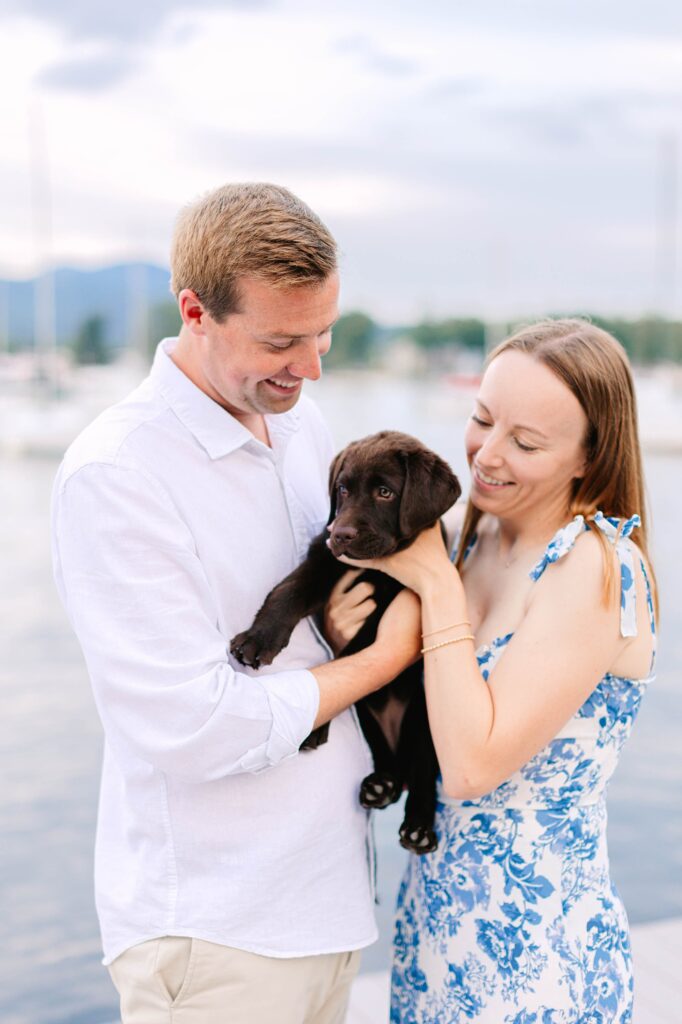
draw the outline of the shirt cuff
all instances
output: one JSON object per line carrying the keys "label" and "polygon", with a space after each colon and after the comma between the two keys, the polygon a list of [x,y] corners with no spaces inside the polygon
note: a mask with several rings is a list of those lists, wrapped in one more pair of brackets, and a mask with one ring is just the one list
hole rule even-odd
{"label": "shirt cuff", "polygon": [[265,765],[262,748],[257,759],[261,767],[250,767],[242,761],[242,769],[252,771],[265,770],[297,754],[302,742],[311,732],[319,709],[320,697],[318,683],[309,670],[293,670],[262,677],[260,681],[266,693],[272,715],[272,728],[265,747]]}

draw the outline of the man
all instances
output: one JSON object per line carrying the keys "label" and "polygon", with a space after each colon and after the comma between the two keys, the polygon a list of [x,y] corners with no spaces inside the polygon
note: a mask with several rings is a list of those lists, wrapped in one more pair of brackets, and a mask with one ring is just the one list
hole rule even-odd
{"label": "man", "polygon": [[[83,649],[106,736],[96,848],[96,894],[105,958],[120,995],[123,1024],[341,1024],[360,949],[376,939],[366,815],[358,805],[358,785],[371,766],[350,703],[396,676],[416,653],[385,625],[372,648],[328,665],[329,649],[310,621],[301,622],[275,664],[257,674],[234,663],[228,653],[230,637],[247,627],[268,591],[300,561],[327,517],[326,475],[333,448],[316,406],[301,396],[302,381],[317,379],[337,315],[338,281],[336,245],[320,219],[289,191],[268,184],[224,186],[183,211],[172,246],[172,284],[182,319],[180,335],[160,343],[150,375],[132,395],[97,418],[70,447],[57,476],[53,505],[54,560],[57,585]],[[327,745],[301,754],[298,747],[310,730],[335,716]]]}

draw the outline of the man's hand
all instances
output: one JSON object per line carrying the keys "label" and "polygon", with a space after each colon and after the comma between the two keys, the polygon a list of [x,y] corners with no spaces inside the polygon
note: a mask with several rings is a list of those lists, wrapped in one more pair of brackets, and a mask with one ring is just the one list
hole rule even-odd
{"label": "man's hand", "polygon": [[379,689],[394,679],[420,656],[421,644],[421,609],[419,600],[414,593],[404,590],[397,595],[381,618],[376,639],[369,647],[347,657],[326,663],[311,670],[317,681],[320,691],[320,703],[314,724],[315,728],[325,723],[360,698]]}
{"label": "man's hand", "polygon": [[368,617],[377,608],[373,598],[374,588],[370,583],[364,582],[352,587],[353,582],[361,575],[362,570],[353,570],[344,574],[334,587],[324,611],[324,634],[336,656],[340,654],[349,642],[357,633]]}

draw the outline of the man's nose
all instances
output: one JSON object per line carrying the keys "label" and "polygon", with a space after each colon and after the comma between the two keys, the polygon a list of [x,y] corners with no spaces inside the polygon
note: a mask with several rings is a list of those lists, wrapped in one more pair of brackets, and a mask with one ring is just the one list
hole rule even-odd
{"label": "man's nose", "polygon": [[330,346],[330,340],[328,336],[323,337],[317,337],[306,342],[304,347],[298,352],[296,360],[288,365],[289,372],[295,376],[315,381],[321,377],[321,357],[326,354]]}

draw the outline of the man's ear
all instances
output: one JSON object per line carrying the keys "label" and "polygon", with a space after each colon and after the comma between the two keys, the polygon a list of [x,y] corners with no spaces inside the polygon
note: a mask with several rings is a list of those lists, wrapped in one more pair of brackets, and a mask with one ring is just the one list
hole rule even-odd
{"label": "man's ear", "polygon": [[193,290],[187,288],[181,290],[178,295],[178,307],[184,325],[193,333],[203,333],[206,311],[201,301],[197,295]]}
{"label": "man's ear", "polygon": [[457,500],[462,492],[459,481],[446,462],[434,453],[422,450],[404,453],[405,465],[405,482],[402,493],[399,514],[399,529],[404,538],[414,537],[424,529],[434,524]]}

